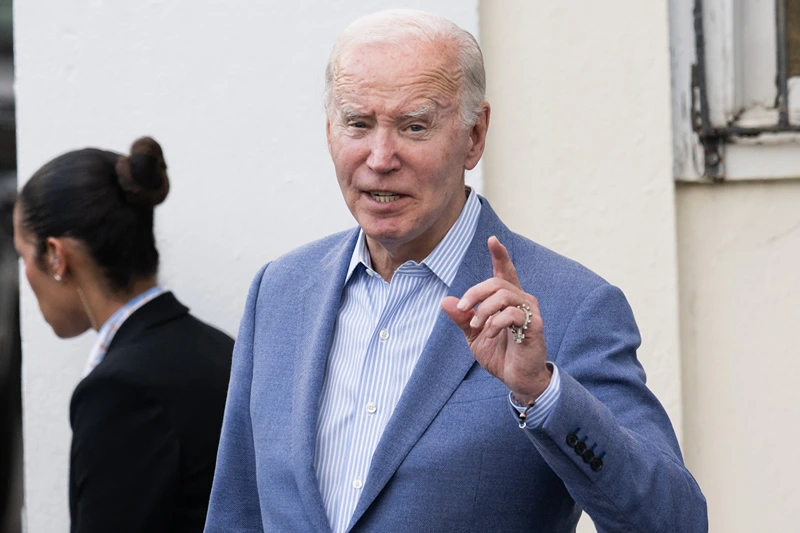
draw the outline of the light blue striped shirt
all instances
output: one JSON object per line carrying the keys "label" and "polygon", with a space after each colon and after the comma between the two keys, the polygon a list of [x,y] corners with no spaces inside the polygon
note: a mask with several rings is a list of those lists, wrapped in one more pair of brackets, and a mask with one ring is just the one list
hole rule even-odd
{"label": "light blue striped shirt", "polygon": [[[324,505],[334,533],[344,532],[348,526],[367,476],[374,451],[422,352],[441,309],[440,305],[453,281],[475,232],[481,208],[477,194],[472,190],[456,223],[431,253],[420,263],[409,261],[400,265],[389,284],[373,270],[363,231],[359,236],[348,270],[321,393],[314,464]],[[529,414],[529,428],[537,420],[540,424],[547,415],[545,407],[552,406],[552,386],[542,396]]]}

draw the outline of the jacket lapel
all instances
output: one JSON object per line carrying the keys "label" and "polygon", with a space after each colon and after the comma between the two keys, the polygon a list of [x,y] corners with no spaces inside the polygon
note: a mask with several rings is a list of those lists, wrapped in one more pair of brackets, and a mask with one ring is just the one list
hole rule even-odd
{"label": "jacket lapel", "polygon": [[296,358],[292,404],[293,419],[297,422],[292,426],[292,446],[295,476],[301,499],[314,526],[316,531],[331,531],[322,499],[314,466],[314,461],[318,408],[334,328],[340,305],[346,273],[358,234],[356,229],[346,240],[346,246],[333,246],[320,263],[323,267],[311,274],[311,280],[298,295],[302,300],[300,316],[304,323],[297,326],[304,332],[298,350],[286,356]]}
{"label": "jacket lapel", "polygon": [[[466,342],[463,332],[440,310],[436,323],[430,337],[391,417],[374,453],[366,482],[350,523],[351,530],[383,489],[413,447],[444,406],[473,364],[477,364]],[[509,246],[509,231],[499,220],[485,199],[481,198],[482,204],[481,213],[474,237],[465,255],[448,295],[460,297],[468,288],[493,276],[491,257],[487,247],[487,239],[495,234],[504,245]]]}

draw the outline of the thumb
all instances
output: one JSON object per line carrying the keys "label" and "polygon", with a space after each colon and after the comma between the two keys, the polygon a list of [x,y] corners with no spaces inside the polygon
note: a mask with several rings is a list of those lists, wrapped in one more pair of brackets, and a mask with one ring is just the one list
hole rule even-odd
{"label": "thumb", "polygon": [[470,309],[463,311],[457,308],[459,300],[458,298],[451,296],[447,296],[442,300],[441,305],[442,309],[449,318],[463,331],[468,338],[472,331],[469,323],[474,315],[474,311]]}

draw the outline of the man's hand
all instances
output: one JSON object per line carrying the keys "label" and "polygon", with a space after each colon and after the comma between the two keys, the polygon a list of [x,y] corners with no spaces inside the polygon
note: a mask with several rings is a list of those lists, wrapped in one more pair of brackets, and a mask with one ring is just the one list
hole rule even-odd
{"label": "man's hand", "polygon": [[[503,382],[512,392],[518,401],[524,404],[539,397],[550,383],[551,373],[546,364],[546,350],[543,332],[543,324],[536,298],[522,291],[515,269],[506,249],[493,235],[488,241],[493,265],[493,277],[470,288],[460,300],[451,296],[444,299],[441,304],[444,311],[463,331],[474,357],[485,369]],[[518,345],[514,340],[514,336],[509,326],[521,326],[525,324],[526,312],[518,307],[526,303],[530,308],[530,323],[525,331],[525,338]]]}

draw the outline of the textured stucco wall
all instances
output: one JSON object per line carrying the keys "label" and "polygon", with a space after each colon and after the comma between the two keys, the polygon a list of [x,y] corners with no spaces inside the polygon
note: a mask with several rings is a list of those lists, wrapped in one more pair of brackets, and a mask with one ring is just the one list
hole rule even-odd
{"label": "textured stucco wall", "polygon": [[685,423],[684,450],[687,462],[708,496],[711,533],[750,533],[756,531],[798,531],[799,525],[797,474],[800,470],[800,458],[794,451],[794,444],[800,440],[800,407],[797,378],[800,373],[800,210],[800,181],[679,186],[677,200],[680,271],[680,287]]}
{"label": "textured stucco wall", "polygon": [[487,152],[484,162],[486,195],[511,227],[529,237],[583,263],[622,288],[630,300],[644,337],[640,356],[648,372],[650,385],[666,406],[679,433],[681,424],[681,402],[677,300],[677,271],[671,150],[668,26],[666,4],[633,0],[599,3],[588,0],[567,3],[518,1],[483,2],[481,6],[481,30],[489,81],[488,91],[493,113]]}
{"label": "textured stucco wall", "polygon": [[[138,135],[151,134],[163,144],[173,184],[169,199],[157,211],[158,240],[162,256],[161,280],[202,318],[235,334],[250,281],[260,264],[304,242],[354,224],[338,190],[324,140],[324,117],[321,104],[323,68],[334,38],[348,23],[361,14],[391,7],[409,7],[437,12],[477,32],[477,0],[336,1],[248,2],[175,1],[107,2],[100,0],[29,0],[15,3],[16,86],[20,178],[24,180],[48,159],[66,150],[93,145],[124,151]],[[25,480],[28,530],[37,533],[68,532],[67,479],[69,440],[68,403],[95,335],[90,333],[72,341],[58,341],[40,316],[33,294],[23,280],[22,306],[24,370]]]}
{"label": "textured stucco wall", "polygon": [[674,186],[672,176],[669,29],[666,3],[636,0],[552,2],[497,0],[481,3],[480,22],[488,76],[488,92],[493,111],[484,170],[486,196],[512,229],[583,263],[623,289],[631,303],[644,339],[639,354],[648,375],[648,382],[667,409],[680,437],[682,420],[674,201]]}

